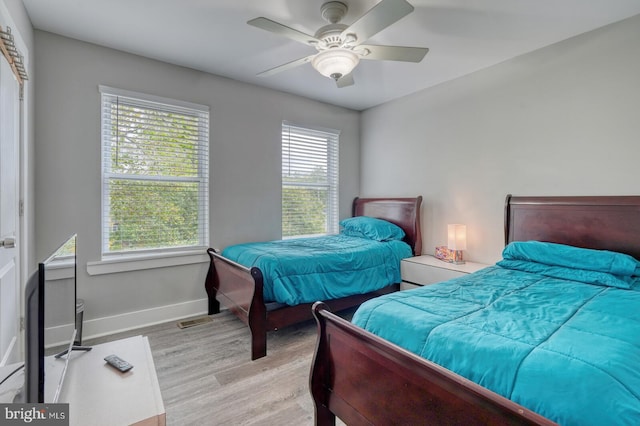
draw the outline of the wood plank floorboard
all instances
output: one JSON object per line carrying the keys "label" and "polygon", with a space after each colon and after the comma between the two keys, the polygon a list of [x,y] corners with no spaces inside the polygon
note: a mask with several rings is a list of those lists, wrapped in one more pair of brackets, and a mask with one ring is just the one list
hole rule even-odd
{"label": "wood plank floorboard", "polygon": [[[267,340],[268,356],[254,361],[250,361],[250,334],[248,328],[229,311],[224,311],[211,317],[214,321],[183,329],[177,328],[177,321],[138,329],[99,338],[86,340],[83,344],[92,345],[137,335],[148,336],[152,352],[166,412],[167,426],[195,425],[313,425],[313,405],[308,385],[310,367],[316,340],[316,321],[309,321],[269,333]],[[354,310],[347,310],[339,315],[349,319]]]}

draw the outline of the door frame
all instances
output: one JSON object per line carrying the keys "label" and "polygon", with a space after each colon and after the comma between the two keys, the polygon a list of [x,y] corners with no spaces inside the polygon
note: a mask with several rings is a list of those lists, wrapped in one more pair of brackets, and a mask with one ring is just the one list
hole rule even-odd
{"label": "door frame", "polygon": [[[18,352],[20,359],[24,359],[24,329],[23,325],[26,281],[36,265],[34,238],[32,234],[35,227],[33,211],[35,174],[34,159],[34,147],[32,127],[31,98],[31,86],[26,80],[19,89],[18,116],[18,162],[16,176],[18,183],[17,193],[18,205],[18,212],[16,230],[16,244],[17,248],[16,257],[18,271],[19,315],[18,319],[20,326],[17,342]],[[0,23],[3,28],[9,27],[13,36],[15,46],[23,56],[24,67],[31,77],[34,73],[30,71],[30,52],[19,29],[4,2],[0,2]]]}

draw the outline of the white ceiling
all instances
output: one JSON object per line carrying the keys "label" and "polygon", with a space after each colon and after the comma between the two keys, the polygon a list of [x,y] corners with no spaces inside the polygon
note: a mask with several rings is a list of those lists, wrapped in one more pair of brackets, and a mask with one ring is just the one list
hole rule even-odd
{"label": "white ceiling", "polygon": [[[257,77],[256,73],[316,52],[311,47],[248,25],[247,20],[263,16],[311,35],[326,22],[320,17],[320,7],[324,0],[22,0],[35,28],[151,58],[303,96],[336,105],[362,110],[461,76],[565,39],[640,13],[640,0],[408,0],[416,8],[413,12],[371,38],[368,44],[427,47],[431,50],[419,64],[382,61],[362,61],[354,71],[355,86],[338,89],[332,79],[321,76],[308,64],[267,77]],[[376,4],[379,0],[341,0],[350,7],[342,23],[350,24]]]}

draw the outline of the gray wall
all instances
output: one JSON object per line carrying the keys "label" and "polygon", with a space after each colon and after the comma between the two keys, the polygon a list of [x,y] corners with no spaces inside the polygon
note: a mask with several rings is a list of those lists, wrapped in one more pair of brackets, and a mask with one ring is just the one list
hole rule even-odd
{"label": "gray wall", "polygon": [[352,198],[359,194],[360,129],[358,112],[247,84],[105,48],[40,31],[35,31],[36,81],[36,211],[37,255],[43,257],[72,232],[78,232],[78,293],[85,301],[85,317],[89,323],[85,330],[91,334],[91,323],[110,317],[124,317],[124,321],[112,321],[112,328],[132,327],[143,318],[159,319],[149,312],[164,307],[196,301],[197,310],[205,312],[203,282],[208,264],[171,267],[93,276],[87,274],[86,263],[100,260],[100,101],[99,84],[207,105],[211,106],[210,189],[211,246],[221,248],[232,243],[276,239],[280,237],[280,137],[282,120],[340,130],[340,217],[349,216]]}
{"label": "gray wall", "polygon": [[364,196],[401,192],[407,196],[419,194],[424,195],[423,228],[424,239],[423,252],[433,254],[435,246],[446,244],[446,223],[465,223],[468,230],[467,259],[488,263],[498,260],[503,246],[503,207],[506,194],[525,195],[640,195],[640,15],[627,20],[571,39],[387,104],[365,111],[361,117],[362,192]]}

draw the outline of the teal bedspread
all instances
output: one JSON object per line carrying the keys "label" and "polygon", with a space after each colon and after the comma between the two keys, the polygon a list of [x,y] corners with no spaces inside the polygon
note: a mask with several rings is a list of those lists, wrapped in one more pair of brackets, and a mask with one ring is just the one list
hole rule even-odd
{"label": "teal bedspread", "polygon": [[400,268],[401,259],[412,256],[411,247],[403,241],[395,240],[381,242],[370,239],[339,234],[320,237],[294,239],[233,245],[224,249],[222,255],[245,266],[260,268],[264,276],[264,299],[268,302],[276,302],[294,305],[338,298],[373,291],[401,281]]}
{"label": "teal bedspread", "polygon": [[[540,249],[534,243],[531,248],[526,244],[507,247],[503,253],[504,261],[473,274],[442,283],[383,296],[363,303],[352,318],[355,324],[461,375],[562,425],[640,425],[640,287],[636,274],[638,262],[632,258],[591,259],[577,255],[575,261],[565,265],[567,257],[558,258],[557,247],[529,258],[529,249]],[[576,268],[578,280],[570,279],[564,274]],[[582,263],[588,264],[595,276]]]}

